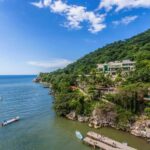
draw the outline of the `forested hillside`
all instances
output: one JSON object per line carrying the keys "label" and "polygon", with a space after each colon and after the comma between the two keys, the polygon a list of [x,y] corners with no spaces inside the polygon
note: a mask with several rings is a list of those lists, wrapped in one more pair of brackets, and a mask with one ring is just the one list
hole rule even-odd
{"label": "forested hillside", "polygon": [[[109,44],[102,48],[100,48],[69,65],[65,68],[46,74],[41,73],[39,77],[40,81],[50,83],[55,99],[55,106],[56,112],[60,115],[66,116],[68,114],[73,111],[78,115],[87,116],[91,116],[92,112],[97,109],[105,112],[106,117],[108,112],[113,112],[115,115],[112,116],[116,119],[113,120],[115,125],[120,128],[124,128],[135,119],[135,116],[139,116],[143,114],[150,118],[150,102],[144,102],[143,99],[144,96],[148,96],[148,87],[150,87],[150,30],[147,31],[124,41],[120,41]],[[107,75],[97,70],[97,64],[102,63],[119,60],[123,60],[128,59],[132,60],[136,62],[136,69],[125,76],[118,74],[115,80],[112,80],[111,76]],[[117,94],[103,94],[100,88],[107,88],[112,87],[117,89]]]}
{"label": "forested hillside", "polygon": [[[96,64],[101,63],[118,60],[127,59],[136,60],[138,55],[140,55],[142,51],[143,56],[144,55],[148,55],[146,54],[150,52],[150,30],[147,31],[134,37],[133,38],[122,41],[115,42],[111,44],[109,44],[102,48],[100,48],[93,52],[87,55],[80,59],[76,62],[70,65],[63,70],[70,73],[76,72],[74,73],[81,73],[86,72],[84,73],[89,73],[90,70],[96,67]],[[147,57],[149,58],[149,54]]]}

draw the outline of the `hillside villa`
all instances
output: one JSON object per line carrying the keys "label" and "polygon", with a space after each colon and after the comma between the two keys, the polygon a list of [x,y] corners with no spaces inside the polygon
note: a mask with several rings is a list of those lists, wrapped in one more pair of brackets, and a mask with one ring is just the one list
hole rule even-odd
{"label": "hillside villa", "polygon": [[102,71],[107,74],[116,75],[116,74],[119,70],[123,73],[127,73],[134,70],[135,68],[135,62],[130,60],[125,60],[121,61],[118,61],[110,62],[102,64],[98,64],[97,66],[99,71]]}

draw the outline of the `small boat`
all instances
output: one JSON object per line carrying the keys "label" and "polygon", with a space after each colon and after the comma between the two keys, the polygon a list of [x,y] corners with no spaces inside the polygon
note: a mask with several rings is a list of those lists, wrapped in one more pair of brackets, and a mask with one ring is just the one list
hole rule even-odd
{"label": "small boat", "polygon": [[20,120],[20,117],[18,116],[9,120],[5,121],[2,122],[1,125],[3,127],[15,122]]}
{"label": "small boat", "polygon": [[82,134],[78,131],[75,132],[76,137],[80,140],[84,139],[83,138]]}

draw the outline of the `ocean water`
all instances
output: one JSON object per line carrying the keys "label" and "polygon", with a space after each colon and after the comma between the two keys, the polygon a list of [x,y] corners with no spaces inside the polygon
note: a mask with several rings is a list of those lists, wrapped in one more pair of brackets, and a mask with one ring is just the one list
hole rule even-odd
{"label": "ocean water", "polygon": [[49,90],[43,87],[42,85],[31,82],[35,76],[0,76],[0,96],[3,98],[0,101],[0,122],[16,116],[20,116],[21,120],[20,121],[5,127],[0,127],[0,150],[90,150],[91,148],[79,141],[75,136],[75,130],[79,130],[85,135],[87,131],[92,130],[101,133],[106,136],[108,136],[112,138],[122,142],[126,141],[132,146],[140,150],[150,150],[150,145],[145,140],[138,138],[126,133],[109,128],[104,128],[97,130],[91,129],[85,124],[67,120],[63,118],[57,117],[53,108],[53,98],[48,95]]}

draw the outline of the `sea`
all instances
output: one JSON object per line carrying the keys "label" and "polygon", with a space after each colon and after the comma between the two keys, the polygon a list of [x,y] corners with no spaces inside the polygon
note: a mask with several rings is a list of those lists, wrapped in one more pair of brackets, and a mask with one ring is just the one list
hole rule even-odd
{"label": "sea", "polygon": [[121,142],[127,142],[131,146],[140,150],[150,150],[150,145],[144,139],[133,136],[125,132],[120,131],[110,128],[93,129],[89,128],[86,123],[81,123],[74,121],[70,121],[64,118],[59,117],[55,114],[55,110],[53,108],[53,104],[54,98],[49,95],[49,89],[43,87],[43,85],[32,82],[35,76],[29,76],[25,75],[17,76],[12,76],[0,76],[0,122],[19,116],[20,116],[21,120],[17,122],[4,127],[0,127],[0,150],[91,150],[92,148],[84,144],[79,140],[75,137],[75,131],[78,130],[85,136],[88,131],[94,131],[102,134],[105,136],[112,138]]}

